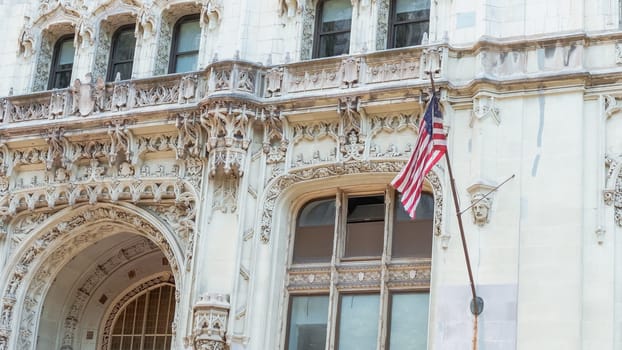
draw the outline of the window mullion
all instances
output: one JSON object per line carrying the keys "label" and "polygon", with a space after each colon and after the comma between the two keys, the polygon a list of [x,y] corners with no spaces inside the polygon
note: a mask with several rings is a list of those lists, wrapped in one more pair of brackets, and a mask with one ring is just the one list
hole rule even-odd
{"label": "window mullion", "polygon": [[337,289],[338,277],[337,265],[343,252],[343,216],[344,206],[346,209],[348,205],[344,205],[345,196],[342,190],[338,188],[336,196],[335,210],[336,210],[334,230],[333,252],[331,260],[331,271],[329,297],[329,318],[327,326],[327,341],[326,348],[327,350],[335,348],[336,330],[338,319],[338,308],[339,294]]}

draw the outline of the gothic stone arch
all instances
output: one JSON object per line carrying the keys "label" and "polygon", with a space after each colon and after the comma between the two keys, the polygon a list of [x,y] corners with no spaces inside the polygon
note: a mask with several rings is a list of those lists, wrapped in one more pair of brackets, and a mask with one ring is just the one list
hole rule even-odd
{"label": "gothic stone arch", "polygon": [[2,310],[0,314],[0,349],[14,348],[29,349],[33,346],[38,322],[46,293],[56,275],[69,260],[86,247],[103,238],[122,232],[130,232],[149,238],[157,245],[168,260],[178,286],[183,284],[183,277],[179,267],[184,265],[184,254],[174,239],[174,235],[162,222],[145,210],[130,204],[99,204],[97,205],[81,205],[61,211],[47,222],[51,223],[35,231],[13,256],[6,266],[4,273],[7,278],[2,283]]}
{"label": "gothic stone arch", "polygon": [[[296,184],[305,181],[321,179],[325,178],[352,174],[375,173],[398,173],[407,161],[402,159],[398,160],[382,160],[358,161],[351,161],[340,163],[335,163],[293,170],[284,175],[277,177],[269,183],[265,192],[263,203],[263,210],[261,218],[260,237],[261,241],[265,243],[269,243],[273,222],[273,213],[277,199],[286,190]],[[433,190],[435,204],[434,223],[434,234],[440,237],[442,232],[443,196],[441,181],[437,173],[433,170],[425,177]]]}

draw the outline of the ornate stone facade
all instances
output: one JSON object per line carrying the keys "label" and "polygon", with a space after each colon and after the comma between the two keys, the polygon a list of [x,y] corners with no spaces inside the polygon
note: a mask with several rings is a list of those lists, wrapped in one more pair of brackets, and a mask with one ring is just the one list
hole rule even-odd
{"label": "ornate stone facade", "polygon": [[[432,197],[431,259],[392,258],[388,242],[380,259],[362,260],[343,258],[343,235],[336,240],[334,264],[291,264],[297,222],[302,205],[320,198],[386,194],[388,209],[398,200],[388,185],[413,152],[429,93],[431,73],[440,97],[460,206],[475,204],[464,221],[477,289],[487,303],[475,337],[483,348],[580,348],[617,349],[622,347],[622,249],[618,241],[622,226],[622,110],[619,67],[622,61],[619,3],[578,1],[575,12],[560,0],[535,5],[522,2],[430,2],[429,29],[420,45],[387,50],[394,2],[387,0],[353,0],[349,54],[312,60],[318,12],[316,0],[94,0],[0,1],[3,64],[0,68],[0,253],[0,350],[81,349],[110,350],[114,325],[132,298],[157,285],[175,286],[171,350],[284,349],[288,335],[289,299],[301,295],[330,295],[331,308],[326,348],[338,347],[339,297],[349,293],[378,293],[381,303],[376,348],[386,348],[393,294],[430,292],[427,343],[430,349],[471,347],[473,338],[447,329],[474,330],[466,301],[469,293],[445,161],[440,161],[426,177],[424,188]],[[193,70],[168,75],[178,19],[189,15],[196,19],[197,61]],[[115,30],[134,24],[136,44],[131,74],[128,80],[110,79],[108,72]],[[58,38],[70,36],[75,50],[69,85],[61,89],[47,90]],[[514,174],[515,178],[484,199],[493,184]]]}

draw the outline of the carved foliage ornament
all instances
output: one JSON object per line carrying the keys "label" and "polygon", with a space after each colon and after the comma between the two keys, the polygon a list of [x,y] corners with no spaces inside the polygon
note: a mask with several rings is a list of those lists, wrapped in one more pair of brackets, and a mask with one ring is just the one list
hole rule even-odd
{"label": "carved foliage ornament", "polygon": [[[80,238],[80,234],[71,232],[87,232],[83,230],[92,224],[100,225],[105,222],[115,223],[124,222],[125,228],[129,227],[152,240],[160,248],[167,259],[175,276],[179,277],[179,269],[178,260],[164,235],[146,219],[126,209],[108,205],[96,207],[86,206],[71,211],[71,215],[60,221],[52,227],[39,234],[37,239],[18,256],[14,259],[13,268],[9,278],[4,287],[2,302],[2,309],[0,320],[0,339],[5,334],[5,343],[11,333],[14,307],[17,303],[18,295],[26,275],[33,273],[35,268],[41,268],[36,274],[35,282],[29,285],[27,297],[31,296],[35,305],[24,305],[25,309],[22,315],[27,315],[34,309],[41,308],[35,306],[43,301],[41,290],[41,286],[48,285],[55,274],[49,269],[63,267],[63,262],[70,258],[72,254],[89,244],[98,237]],[[57,249],[61,246],[69,248],[67,237],[82,246],[75,249]],[[100,236],[105,230],[86,230],[92,234],[96,232]],[[45,259],[53,259],[45,264]]]}
{"label": "carved foliage ornament", "polygon": [[617,176],[615,179],[615,184],[612,189],[608,189],[603,192],[603,199],[606,205],[613,206],[614,208],[614,215],[615,221],[618,226],[622,227],[622,172],[615,161],[609,160],[607,163],[612,170],[609,171],[614,174],[617,170]]}
{"label": "carved foliage ornament", "polygon": [[193,307],[193,328],[192,335],[185,341],[192,344],[193,350],[226,350],[226,337],[230,306],[229,301],[229,296],[222,294],[204,294],[200,299]]}

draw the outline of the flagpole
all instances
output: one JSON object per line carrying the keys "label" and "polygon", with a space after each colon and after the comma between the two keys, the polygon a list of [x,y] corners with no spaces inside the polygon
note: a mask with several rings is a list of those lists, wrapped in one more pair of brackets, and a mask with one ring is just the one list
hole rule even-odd
{"label": "flagpole", "polygon": [[[471,306],[471,312],[477,317],[483,310],[483,299],[477,296],[471,265],[468,249],[467,247],[463,224],[460,210],[454,178],[448,151],[446,151],[445,155],[453,198],[461,239],[464,254],[469,278],[472,297]],[[436,94],[436,91],[433,77],[434,71],[429,72],[432,91],[432,95]]]}

